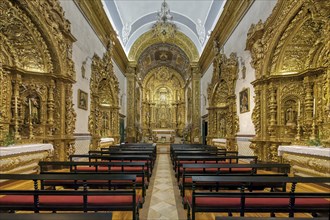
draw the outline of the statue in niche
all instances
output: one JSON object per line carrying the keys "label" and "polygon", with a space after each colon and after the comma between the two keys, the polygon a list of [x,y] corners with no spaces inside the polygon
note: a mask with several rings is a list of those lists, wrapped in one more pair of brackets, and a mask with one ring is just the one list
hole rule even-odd
{"label": "statue in niche", "polygon": [[26,124],[30,123],[31,122],[33,124],[40,124],[40,99],[37,97],[26,97],[25,102],[25,113],[24,120]]}
{"label": "statue in niche", "polygon": [[291,125],[295,125],[296,117],[297,117],[296,112],[292,107],[293,106],[291,106],[287,108],[285,113],[285,117],[286,125],[290,126]]}
{"label": "statue in niche", "polygon": [[225,129],[226,131],[225,127],[226,125],[225,118],[221,118],[220,121],[220,129],[219,127],[220,133],[220,137],[225,137],[225,132],[226,134]]}

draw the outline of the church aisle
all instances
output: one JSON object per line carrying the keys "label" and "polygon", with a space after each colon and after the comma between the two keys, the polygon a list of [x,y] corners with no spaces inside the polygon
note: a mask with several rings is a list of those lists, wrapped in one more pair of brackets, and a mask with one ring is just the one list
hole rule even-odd
{"label": "church aisle", "polygon": [[154,176],[154,180],[151,186],[152,188],[150,203],[148,209],[148,215],[147,220],[155,219],[170,219],[172,220],[179,219],[178,214],[176,197],[175,194],[176,194],[174,185],[174,178],[172,170],[172,166],[170,160],[168,152],[160,151],[157,157],[156,164],[153,176]]}

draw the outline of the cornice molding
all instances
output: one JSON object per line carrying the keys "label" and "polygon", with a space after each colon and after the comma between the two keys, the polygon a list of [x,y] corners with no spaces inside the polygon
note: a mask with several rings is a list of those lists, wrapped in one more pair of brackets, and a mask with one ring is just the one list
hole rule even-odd
{"label": "cornice molding", "polygon": [[82,13],[90,24],[92,28],[103,44],[106,49],[108,43],[110,39],[115,43],[113,53],[113,58],[116,63],[124,75],[128,64],[128,60],[126,55],[117,37],[117,35],[114,29],[109,21],[107,16],[103,8],[101,0],[85,1],[87,0],[74,0],[75,3],[81,11]]}
{"label": "cornice molding", "polygon": [[255,0],[243,0],[245,1],[228,0],[225,5],[223,12],[220,17],[207,43],[199,60],[201,71],[203,76],[212,62],[215,55],[213,50],[214,40],[217,41],[220,48],[223,46],[241,20],[245,14],[249,9]]}

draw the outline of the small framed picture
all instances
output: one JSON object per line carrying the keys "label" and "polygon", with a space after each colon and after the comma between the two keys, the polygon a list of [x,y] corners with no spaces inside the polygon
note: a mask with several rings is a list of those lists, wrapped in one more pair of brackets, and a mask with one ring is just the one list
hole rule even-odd
{"label": "small framed picture", "polygon": [[250,110],[250,102],[249,104],[250,99],[249,88],[243,88],[241,92],[239,94],[239,99],[240,113],[242,113],[249,112]]}
{"label": "small framed picture", "polygon": [[86,110],[88,109],[88,93],[85,92],[79,89],[78,90],[78,108]]}

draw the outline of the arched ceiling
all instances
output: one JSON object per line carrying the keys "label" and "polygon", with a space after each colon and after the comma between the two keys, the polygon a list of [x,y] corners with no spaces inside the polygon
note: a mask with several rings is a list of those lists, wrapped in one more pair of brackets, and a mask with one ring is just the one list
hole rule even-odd
{"label": "arched ceiling", "polygon": [[[116,30],[119,39],[127,55],[135,41],[142,35],[147,32],[150,31],[157,20],[157,13],[160,12],[163,0],[124,0],[103,0],[102,3],[111,23]],[[226,0],[193,0],[189,1],[185,0],[166,0],[171,14],[173,18],[172,22],[177,26],[178,30],[190,38],[195,45],[200,55],[201,54],[207,42],[211,32],[218,20]]]}

